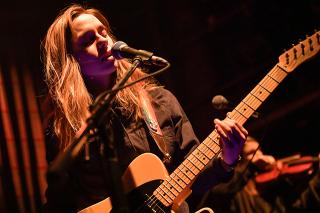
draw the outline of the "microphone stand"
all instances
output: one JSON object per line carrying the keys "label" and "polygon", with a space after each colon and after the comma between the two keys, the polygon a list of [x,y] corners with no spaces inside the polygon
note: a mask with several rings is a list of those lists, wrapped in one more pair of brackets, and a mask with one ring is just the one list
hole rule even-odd
{"label": "microphone stand", "polygon": [[[102,144],[102,149],[100,152],[103,164],[102,164],[105,170],[105,174],[110,174],[111,178],[108,186],[110,186],[110,195],[112,206],[112,212],[119,213],[130,213],[129,208],[125,194],[122,186],[122,182],[120,169],[120,165],[117,151],[114,138],[114,130],[110,122],[104,123],[106,121],[110,121],[110,111],[112,103],[117,92],[117,88],[121,88],[133,73],[135,69],[139,66],[142,61],[140,57],[136,57],[133,61],[131,68],[128,70],[127,75],[123,78],[119,84],[114,87],[116,91],[109,94],[107,96],[102,102],[96,106],[97,112],[101,112],[102,116],[100,116],[100,113],[94,113],[95,116],[89,118],[89,123],[92,118],[93,122],[98,121],[95,125],[98,129],[99,136],[101,137]],[[103,159],[107,160],[105,165]]]}
{"label": "microphone stand", "polygon": [[[126,198],[123,191],[119,166],[119,161],[115,147],[114,139],[113,135],[114,135],[113,129],[110,125],[104,126],[105,125],[104,121],[109,121],[111,105],[117,92],[122,88],[134,71],[140,64],[142,61],[142,59],[136,56],[133,60],[131,67],[124,78],[116,85],[112,88],[112,92],[107,94],[91,111],[91,116],[87,120],[87,125],[82,134],[67,147],[65,151],[60,153],[52,164],[49,168],[47,174],[49,178],[54,178],[55,176],[60,174],[69,168],[79,154],[83,147],[85,143],[90,131],[95,127],[97,127],[102,139],[104,148],[106,155],[109,169],[108,174],[111,174],[111,202],[113,207],[112,210],[114,212],[125,213],[130,212],[126,200]],[[105,153],[101,153],[103,158]]]}

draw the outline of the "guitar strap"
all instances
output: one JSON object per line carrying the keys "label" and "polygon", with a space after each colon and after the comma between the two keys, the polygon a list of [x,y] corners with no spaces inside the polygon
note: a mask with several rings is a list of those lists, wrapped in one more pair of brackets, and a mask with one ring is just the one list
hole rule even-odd
{"label": "guitar strap", "polygon": [[143,88],[139,93],[139,98],[141,105],[141,109],[143,116],[145,122],[149,130],[150,134],[153,138],[157,145],[159,149],[163,154],[164,155],[163,162],[166,163],[170,161],[171,157],[168,151],[168,150],[167,146],[165,142],[165,138],[161,130],[157,119],[149,97],[147,93]]}

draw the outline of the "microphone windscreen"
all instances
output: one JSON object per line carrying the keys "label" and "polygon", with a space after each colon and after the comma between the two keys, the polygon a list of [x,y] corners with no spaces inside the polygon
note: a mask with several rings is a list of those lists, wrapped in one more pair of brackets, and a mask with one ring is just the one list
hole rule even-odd
{"label": "microphone windscreen", "polygon": [[128,46],[125,42],[121,41],[118,41],[114,43],[112,48],[111,51],[112,54],[114,58],[119,59],[121,59],[125,57],[122,55],[121,48],[122,48],[126,46]]}
{"label": "microphone windscreen", "polygon": [[218,110],[223,110],[228,109],[228,106],[229,102],[224,96],[220,95],[217,95],[213,97],[212,102],[213,107]]}

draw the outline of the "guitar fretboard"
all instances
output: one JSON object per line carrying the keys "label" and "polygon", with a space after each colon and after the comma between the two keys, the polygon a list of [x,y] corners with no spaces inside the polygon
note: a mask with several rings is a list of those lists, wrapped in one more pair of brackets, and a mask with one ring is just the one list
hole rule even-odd
{"label": "guitar fretboard", "polygon": [[[215,129],[181,164],[154,192],[153,194],[164,206],[170,206],[176,198],[183,190],[191,185],[199,174],[209,163],[213,159],[221,152],[221,148],[219,144],[219,135]],[[227,114],[227,117],[233,119],[242,125],[247,121],[250,117],[284,79],[288,73],[278,64],[277,64],[239,104],[237,106],[233,111]]]}

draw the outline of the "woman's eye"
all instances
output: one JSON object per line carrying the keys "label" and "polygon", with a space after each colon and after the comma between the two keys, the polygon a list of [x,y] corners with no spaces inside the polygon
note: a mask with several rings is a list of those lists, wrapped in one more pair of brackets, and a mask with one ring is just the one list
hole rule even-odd
{"label": "woman's eye", "polygon": [[82,46],[85,47],[89,46],[92,42],[90,41],[85,41]]}
{"label": "woman's eye", "polygon": [[95,40],[95,35],[93,34],[87,34],[83,39],[82,44],[81,42],[82,46],[82,47],[86,47],[92,44]]}

